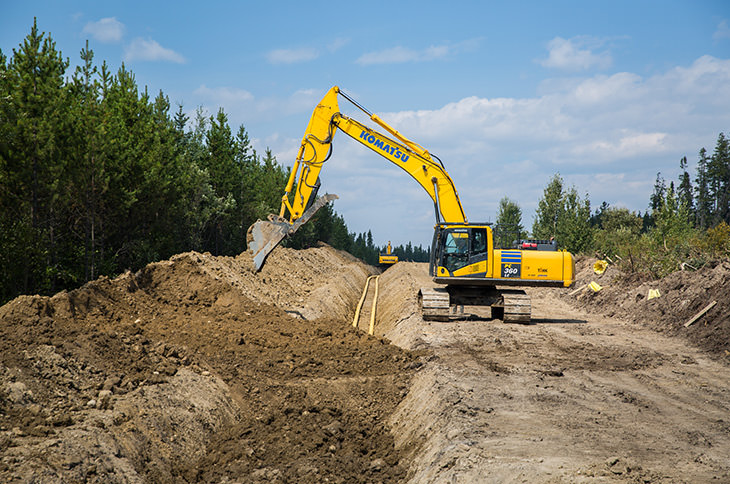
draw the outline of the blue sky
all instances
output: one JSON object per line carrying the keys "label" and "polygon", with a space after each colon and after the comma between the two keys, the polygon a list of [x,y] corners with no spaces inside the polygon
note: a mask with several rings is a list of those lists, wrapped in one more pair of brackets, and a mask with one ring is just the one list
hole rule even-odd
{"label": "blue sky", "polygon": [[[87,38],[98,65],[105,60],[114,72],[123,63],[153,95],[161,91],[191,114],[200,106],[211,115],[223,106],[234,132],[243,124],[260,152],[269,146],[283,165],[291,166],[313,107],[332,85],[337,85],[407,136],[439,156],[454,180],[470,221],[495,221],[499,200],[506,195],[522,206],[524,226],[531,228],[535,208],[550,177],[557,172],[582,194],[589,193],[594,209],[603,202],[644,212],[657,172],[676,180],[680,158],[686,155],[693,171],[700,147],[713,151],[719,132],[730,133],[730,1],[679,1],[367,2],[144,2],[40,1],[4,2],[0,19],[0,48],[9,57],[28,33],[36,16],[40,30],[51,33],[58,49],[75,64]],[[344,136],[335,138],[333,156],[322,171],[322,190],[341,196],[334,206],[354,232],[372,229],[376,242],[429,244],[434,220],[431,201],[420,187],[402,171]]]}

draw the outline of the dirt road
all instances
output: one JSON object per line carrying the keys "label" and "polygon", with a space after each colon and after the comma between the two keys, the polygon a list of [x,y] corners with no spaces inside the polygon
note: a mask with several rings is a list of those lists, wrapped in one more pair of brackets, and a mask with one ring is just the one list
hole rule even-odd
{"label": "dirt road", "polygon": [[402,263],[382,275],[384,322],[378,333],[407,349],[428,348],[434,356],[416,376],[409,393],[391,418],[397,447],[421,442],[413,458],[410,482],[730,482],[730,381],[727,367],[681,341],[637,325],[576,310],[556,297],[556,290],[532,290],[534,325],[507,325],[491,319],[447,323],[423,322],[418,314],[413,288],[430,283],[424,265]]}

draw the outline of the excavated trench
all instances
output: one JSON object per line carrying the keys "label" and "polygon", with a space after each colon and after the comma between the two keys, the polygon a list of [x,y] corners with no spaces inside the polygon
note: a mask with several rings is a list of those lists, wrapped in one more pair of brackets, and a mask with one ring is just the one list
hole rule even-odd
{"label": "excavated trench", "polygon": [[405,395],[419,357],[351,327],[350,323],[364,282],[374,269],[328,246],[302,251],[277,248],[260,273],[253,272],[247,253],[233,259],[189,252],[112,280],[104,277],[79,289],[51,297],[23,296],[0,308],[0,482],[397,482],[405,479],[408,467],[404,452],[397,449],[387,420]]}

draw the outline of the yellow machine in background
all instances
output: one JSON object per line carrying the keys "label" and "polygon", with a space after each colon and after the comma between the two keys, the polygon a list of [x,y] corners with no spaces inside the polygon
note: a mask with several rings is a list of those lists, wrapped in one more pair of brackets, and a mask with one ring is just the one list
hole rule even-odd
{"label": "yellow machine in background", "polygon": [[[492,307],[492,315],[511,322],[529,322],[531,313],[529,296],[517,286],[547,286],[570,287],[574,281],[574,258],[568,251],[538,250],[538,244],[527,244],[527,250],[495,248],[491,224],[469,222],[462,206],[455,186],[441,161],[424,148],[405,137],[378,117],[368,111],[335,86],[330,89],[314,110],[303,139],[287,184],[278,216],[270,214],[268,222],[259,221],[249,229],[249,247],[253,254],[256,270],[260,269],[267,254],[286,236],[293,233],[328,201],[338,197],[329,194],[317,199],[319,173],[331,154],[332,141],[338,129],[356,141],[385,158],[408,173],[427,193],[433,202],[436,220],[431,250],[430,273],[441,287],[421,289],[420,296],[424,319],[450,319],[450,308],[454,306],[474,305]],[[388,136],[340,113],[337,96],[342,96],[367,115],[370,120],[385,130]]]}
{"label": "yellow machine in background", "polygon": [[393,254],[392,253],[392,248],[391,243],[389,240],[386,249],[386,253],[379,253],[379,265],[384,266],[389,266],[394,264],[398,262],[398,256]]}

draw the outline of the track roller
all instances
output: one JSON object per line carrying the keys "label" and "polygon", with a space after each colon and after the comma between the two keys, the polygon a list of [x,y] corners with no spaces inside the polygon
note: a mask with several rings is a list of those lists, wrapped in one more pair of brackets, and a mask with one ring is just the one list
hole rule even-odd
{"label": "track roller", "polygon": [[419,304],[421,307],[423,320],[432,321],[449,321],[450,303],[450,299],[449,294],[445,288],[434,288],[422,287],[419,292]]}
{"label": "track roller", "polygon": [[505,323],[518,323],[529,324],[531,319],[531,303],[530,296],[526,294],[524,290],[502,290],[503,302],[502,307],[503,311],[502,318]]}

